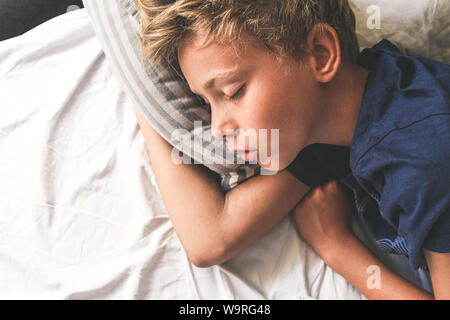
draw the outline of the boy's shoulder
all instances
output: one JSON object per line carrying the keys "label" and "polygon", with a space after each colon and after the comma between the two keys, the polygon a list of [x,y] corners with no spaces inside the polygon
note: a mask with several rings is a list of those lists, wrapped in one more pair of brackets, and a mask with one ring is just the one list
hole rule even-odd
{"label": "boy's shoulder", "polygon": [[387,40],[383,40],[372,48],[363,50],[359,58],[359,64],[370,70],[362,103],[351,146],[351,163],[352,169],[360,165],[363,158],[371,155],[376,150],[378,154],[383,149],[389,153],[384,156],[391,157],[398,153],[415,154],[421,150],[425,150],[439,152],[434,147],[441,141],[445,140],[444,144],[450,142],[450,106],[449,102],[450,86],[450,65],[427,59],[415,58],[400,52],[398,48]]}

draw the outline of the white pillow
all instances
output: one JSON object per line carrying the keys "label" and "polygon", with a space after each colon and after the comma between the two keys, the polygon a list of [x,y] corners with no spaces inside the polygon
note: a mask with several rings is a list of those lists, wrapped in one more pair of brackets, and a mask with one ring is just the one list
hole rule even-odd
{"label": "white pillow", "polygon": [[[429,58],[450,64],[450,1],[444,0],[351,0],[351,5],[356,17],[356,31],[361,49],[372,46],[380,41],[384,38],[387,39],[399,47],[399,49],[412,56],[419,57]],[[378,16],[380,21],[373,21]]]}

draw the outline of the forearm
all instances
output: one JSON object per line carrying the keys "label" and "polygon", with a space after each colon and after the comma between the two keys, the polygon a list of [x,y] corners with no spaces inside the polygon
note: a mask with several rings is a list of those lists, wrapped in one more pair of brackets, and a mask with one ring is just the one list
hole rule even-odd
{"label": "forearm", "polygon": [[[414,300],[425,299],[434,299],[431,295],[425,291],[410,283],[390,270],[371,253],[358,239],[353,236],[349,236],[326,254],[324,254],[324,260],[330,267],[344,277],[357,289],[369,299],[410,299]],[[369,277],[377,277],[378,273],[372,275],[367,273],[370,266],[374,266],[379,273],[379,287],[372,288],[368,284]]]}
{"label": "forearm", "polygon": [[[269,230],[286,216],[295,205],[304,195],[308,191],[308,187],[303,184],[287,172],[280,172],[276,175],[259,176],[251,178],[233,189],[225,195],[217,182],[206,168],[198,165],[176,164],[171,161],[172,147],[157,133],[151,128],[141,114],[135,109],[136,115],[145,140],[147,149],[158,186],[162,197],[178,237],[190,258],[197,265],[206,266],[223,262],[247,247]],[[205,251],[209,257],[205,259]]]}
{"label": "forearm", "polygon": [[[204,251],[206,244],[210,244],[209,250],[211,255],[218,255],[222,252],[220,234],[211,230],[218,230],[225,202],[225,197],[219,185],[205,167],[198,165],[176,164],[171,160],[172,146],[166,141],[152,128],[138,111],[134,109],[142,134],[143,134],[154,175],[164,203],[177,235],[191,260],[195,260],[198,253]],[[210,252],[214,249],[218,252]]]}
{"label": "forearm", "polygon": [[429,267],[432,282],[433,286],[434,295],[435,299],[442,300],[450,300],[450,253],[442,253],[434,252],[423,248],[424,255],[427,261],[428,269]]}
{"label": "forearm", "polygon": [[222,232],[226,246],[226,251],[222,257],[222,262],[227,260],[250,245],[255,241],[260,238],[282,220],[295,206],[304,196],[310,189],[294,177],[287,170],[282,170],[275,175],[257,176],[244,182],[226,194],[225,203],[221,226]]}
{"label": "forearm", "polygon": [[[277,175],[257,176],[246,181],[225,194],[215,180],[206,173],[207,169],[200,166],[180,164],[181,165],[168,164],[167,159],[171,148],[165,146],[154,148],[148,147],[150,156],[160,191],[178,234],[180,235],[185,247],[190,247],[193,252],[211,252],[211,260],[196,264],[206,266],[223,263],[252,244],[275,226],[288,214],[310,188],[300,182],[287,171],[280,171]],[[205,249],[206,244],[211,249]],[[216,250],[215,254],[210,250]],[[192,247],[197,244],[197,248]]]}

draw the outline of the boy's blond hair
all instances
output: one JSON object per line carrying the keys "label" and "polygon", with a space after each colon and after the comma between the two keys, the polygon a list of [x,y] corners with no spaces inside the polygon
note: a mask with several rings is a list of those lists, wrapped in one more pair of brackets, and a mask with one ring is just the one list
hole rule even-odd
{"label": "boy's blond hair", "polygon": [[149,58],[154,64],[162,64],[167,63],[178,68],[177,50],[190,36],[200,32],[206,32],[207,36],[204,46],[212,41],[216,41],[221,44],[231,44],[238,48],[245,48],[245,36],[248,35],[266,48],[278,58],[287,57],[298,59],[306,54],[304,46],[306,37],[316,24],[328,24],[336,30],[339,38],[343,59],[355,62],[359,53],[359,47],[355,32],[355,17],[347,0],[135,0],[141,15],[141,35],[138,35],[143,56]]}

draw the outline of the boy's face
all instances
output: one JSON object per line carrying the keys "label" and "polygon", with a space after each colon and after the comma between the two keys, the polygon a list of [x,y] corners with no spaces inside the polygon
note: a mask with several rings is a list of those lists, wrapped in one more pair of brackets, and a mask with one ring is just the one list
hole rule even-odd
{"label": "boy's face", "polygon": [[[282,170],[292,162],[300,150],[313,142],[315,125],[319,121],[322,110],[320,101],[319,84],[314,78],[307,63],[302,64],[292,58],[279,62],[264,49],[256,45],[248,45],[245,52],[240,54],[231,46],[222,46],[213,42],[205,48],[199,48],[205,36],[197,34],[178,50],[179,64],[192,92],[202,97],[211,108],[211,126],[225,136],[239,129],[239,135],[226,137],[228,149],[232,151],[241,150],[260,150],[262,144],[266,145],[268,154],[279,150],[279,157],[270,157],[272,163],[262,163],[260,157],[257,158],[258,164],[271,170]],[[253,139],[245,139],[245,132],[252,129],[259,133],[259,129],[267,129],[267,140],[258,134],[257,141],[248,141]],[[207,81],[225,72],[229,74],[218,77],[210,88],[202,87]],[[279,141],[271,141],[271,129],[279,129]],[[273,143],[278,143],[278,147]]]}

